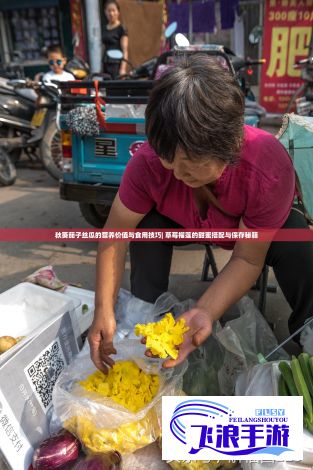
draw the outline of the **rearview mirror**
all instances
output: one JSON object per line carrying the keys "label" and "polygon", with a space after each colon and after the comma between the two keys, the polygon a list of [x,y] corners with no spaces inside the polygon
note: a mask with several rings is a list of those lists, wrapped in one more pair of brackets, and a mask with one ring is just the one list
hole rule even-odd
{"label": "rearview mirror", "polygon": [[262,36],[263,30],[262,26],[255,26],[252,30],[249,35],[249,40],[250,44],[257,44],[259,43]]}
{"label": "rearview mirror", "polygon": [[177,22],[175,21],[171,23],[170,23],[165,30],[164,34],[166,39],[170,38],[175,32],[177,29]]}
{"label": "rearview mirror", "polygon": [[181,33],[179,33],[175,35],[175,42],[177,46],[182,47],[186,47],[190,45],[190,43],[187,37]]}
{"label": "rearview mirror", "polygon": [[106,53],[109,58],[114,59],[121,60],[123,57],[123,52],[117,49],[110,49],[112,50],[108,50]]}

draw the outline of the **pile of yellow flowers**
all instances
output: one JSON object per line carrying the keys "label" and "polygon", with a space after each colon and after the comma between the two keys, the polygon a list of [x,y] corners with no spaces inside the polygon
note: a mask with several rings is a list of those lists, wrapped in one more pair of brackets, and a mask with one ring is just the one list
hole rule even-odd
{"label": "pile of yellow flowers", "polygon": [[148,374],[138,367],[136,363],[132,361],[117,361],[109,370],[108,374],[98,371],[92,374],[86,379],[79,382],[82,387],[89,391],[95,392],[105,397],[109,397],[129,410],[135,413],[141,409],[151,401],[157,393],[159,389],[159,376],[154,374]]}
{"label": "pile of yellow flowers", "polygon": [[148,411],[145,417],[139,421],[125,424],[116,429],[111,429],[97,428],[91,419],[89,419],[84,416],[78,416],[70,418],[64,423],[64,427],[72,433],[76,435],[82,443],[84,447],[93,453],[104,453],[113,451],[117,451],[122,454],[127,453],[132,453],[141,448],[154,442],[161,433],[160,426],[154,409]]}
{"label": "pile of yellow flowers", "polygon": [[178,356],[178,351],[176,347],[183,343],[183,334],[190,329],[186,325],[184,319],[181,319],[176,322],[172,314],[168,312],[159,322],[144,324],[137,324],[134,331],[137,336],[141,335],[146,337],[146,347],[151,350],[152,354],[162,358],[171,357],[176,360]]}
{"label": "pile of yellow flowers", "polygon": [[[74,416],[65,421],[64,427],[77,436],[86,448],[95,453],[103,453],[116,450],[122,453],[133,453],[138,449],[154,442],[161,432],[155,409],[150,409],[141,420],[124,424],[116,428],[108,428],[98,427],[94,421],[92,414],[83,409],[81,415]],[[116,362],[107,374],[97,371],[78,383],[85,389],[111,399],[135,414],[147,405],[158,393],[160,382],[159,376],[155,374],[149,374],[140,369],[136,363],[129,360]]]}

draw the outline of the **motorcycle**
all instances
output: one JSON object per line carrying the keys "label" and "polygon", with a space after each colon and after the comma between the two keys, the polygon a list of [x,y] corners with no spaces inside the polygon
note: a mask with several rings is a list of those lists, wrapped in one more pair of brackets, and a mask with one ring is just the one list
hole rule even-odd
{"label": "motorcycle", "polygon": [[59,133],[58,129],[56,125],[55,112],[58,100],[58,88],[56,84],[49,82],[42,82],[20,79],[14,79],[7,82],[7,93],[3,93],[3,87],[0,97],[0,148],[2,152],[7,154],[13,164],[17,161],[21,154],[22,150],[28,155],[31,160],[41,160],[50,175],[56,178],[61,170],[58,165],[61,160],[61,149]]}
{"label": "motorcycle", "polygon": [[[57,84],[52,82],[34,81],[27,79],[19,79],[7,80],[0,77],[0,172],[5,176],[0,180],[0,184],[4,185],[13,184],[16,176],[15,165],[23,150],[31,160],[42,161],[45,168],[52,177],[58,180],[62,173],[62,151],[60,134],[57,124],[57,107],[59,100],[59,92]],[[82,59],[75,57],[67,63],[66,70],[71,72],[78,79],[86,78],[90,67]]]}
{"label": "motorcycle", "polygon": [[[121,78],[140,79],[158,79],[167,68],[174,62],[179,59],[179,54],[189,54],[199,52],[207,53],[220,59],[230,70],[235,75],[244,94],[245,100],[245,123],[254,126],[258,126],[262,117],[266,114],[266,110],[257,102],[253,93],[245,77],[246,70],[250,75],[253,71],[252,66],[257,65],[261,65],[266,61],[263,59],[253,59],[239,57],[230,49],[221,45],[208,44],[190,45],[189,41],[183,34],[179,33],[175,35],[175,46],[158,57],[153,58],[143,63],[137,67],[133,67],[131,63],[127,61],[132,68],[128,74]],[[107,52],[108,56],[115,59],[124,60],[121,50],[111,50]]]}

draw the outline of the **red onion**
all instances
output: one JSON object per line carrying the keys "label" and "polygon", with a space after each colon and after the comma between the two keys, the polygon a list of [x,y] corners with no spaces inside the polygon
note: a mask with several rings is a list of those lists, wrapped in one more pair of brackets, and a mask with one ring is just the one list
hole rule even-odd
{"label": "red onion", "polygon": [[78,439],[69,432],[64,429],[57,434],[43,441],[34,453],[32,463],[34,470],[46,470],[66,468],[66,465],[78,459],[80,448],[80,444]]}

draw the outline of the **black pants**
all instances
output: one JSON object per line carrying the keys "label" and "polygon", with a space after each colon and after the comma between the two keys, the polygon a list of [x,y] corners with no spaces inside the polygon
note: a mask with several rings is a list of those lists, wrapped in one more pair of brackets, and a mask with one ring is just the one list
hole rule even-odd
{"label": "black pants", "polygon": [[104,73],[106,73],[110,75],[112,80],[118,79],[117,78],[119,74],[120,65],[120,61],[115,61],[117,62],[105,62],[103,65],[103,69]]}
{"label": "black pants", "polygon": [[[272,266],[278,283],[292,310],[288,323],[291,334],[304,323],[305,319],[313,315],[313,242],[272,242],[266,257],[266,264]],[[155,242],[130,242],[131,277],[131,292],[140,299],[154,303],[158,296],[167,291],[173,250],[173,245],[180,245],[188,243]],[[151,211],[144,218],[137,228],[183,228],[177,223],[155,211]],[[283,228],[307,228],[308,224],[303,214],[293,208]]]}

